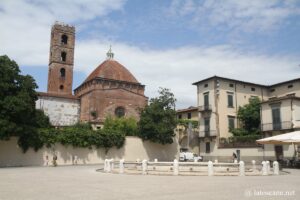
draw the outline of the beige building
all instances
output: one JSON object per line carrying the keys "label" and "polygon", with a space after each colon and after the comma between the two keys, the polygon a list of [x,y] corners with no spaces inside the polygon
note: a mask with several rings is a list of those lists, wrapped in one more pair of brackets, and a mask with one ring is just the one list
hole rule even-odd
{"label": "beige building", "polygon": [[[227,138],[233,135],[229,131],[230,128],[235,128],[239,127],[239,123],[237,119],[238,108],[248,103],[250,98],[257,97],[262,101],[261,108],[261,121],[262,133],[266,133],[262,137],[289,131],[300,128],[300,79],[293,80],[268,86],[221,77],[215,76],[194,83],[197,87],[197,97],[199,116],[199,136],[200,154],[207,158],[229,159],[233,152],[236,152],[242,156],[255,157],[270,157],[270,159],[282,156],[289,157],[292,151],[291,147],[273,146],[268,145],[264,148],[254,143],[252,144],[249,143],[229,145],[222,142],[224,138]],[[249,152],[249,148],[255,148],[256,152],[252,150]]]}

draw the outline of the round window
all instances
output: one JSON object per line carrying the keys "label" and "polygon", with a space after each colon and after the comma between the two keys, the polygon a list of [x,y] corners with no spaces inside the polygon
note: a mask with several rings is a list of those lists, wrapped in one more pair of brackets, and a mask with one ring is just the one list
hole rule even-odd
{"label": "round window", "polygon": [[123,117],[125,114],[125,109],[122,107],[117,107],[115,110],[115,115],[118,117]]}

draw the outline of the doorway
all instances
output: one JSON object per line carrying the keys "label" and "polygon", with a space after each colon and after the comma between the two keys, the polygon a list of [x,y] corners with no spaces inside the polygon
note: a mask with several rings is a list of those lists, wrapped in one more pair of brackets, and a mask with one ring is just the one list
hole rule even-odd
{"label": "doorway", "polygon": [[283,146],[281,145],[275,145],[275,152],[276,160],[282,160],[283,158]]}

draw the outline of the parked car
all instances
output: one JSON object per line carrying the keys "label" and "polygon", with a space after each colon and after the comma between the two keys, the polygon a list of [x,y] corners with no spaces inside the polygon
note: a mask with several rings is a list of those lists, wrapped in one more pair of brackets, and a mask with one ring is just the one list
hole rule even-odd
{"label": "parked car", "polygon": [[180,152],[179,159],[179,161],[192,161],[190,162],[196,161],[198,162],[203,161],[203,157],[198,155],[191,152]]}

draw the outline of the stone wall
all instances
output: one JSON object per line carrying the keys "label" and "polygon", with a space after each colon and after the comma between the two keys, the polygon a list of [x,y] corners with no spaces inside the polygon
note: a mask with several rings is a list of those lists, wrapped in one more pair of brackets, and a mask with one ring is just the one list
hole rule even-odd
{"label": "stone wall", "polygon": [[[205,142],[201,142],[200,145],[200,150],[201,154],[204,158],[205,161],[212,160],[212,161],[216,159],[220,161],[228,162],[232,162],[232,157],[234,151],[235,154],[237,150],[240,150],[240,156],[241,160],[242,160],[249,163],[252,160],[260,161],[267,160],[276,160],[275,152],[273,144],[267,145],[263,145],[265,146],[264,150],[262,147],[244,148],[218,148],[218,146],[215,141],[211,142],[210,143],[211,153],[205,153],[206,147]],[[293,145],[283,145],[283,154],[284,158],[292,158],[294,153],[294,149]]]}
{"label": "stone wall", "polygon": [[48,155],[49,163],[50,165],[54,154],[58,156],[57,165],[72,165],[76,155],[78,164],[95,164],[102,163],[107,158],[113,158],[117,160],[123,158],[127,161],[136,161],[136,159],[141,159],[153,160],[156,158],[162,161],[171,161],[178,156],[179,149],[177,140],[172,144],[166,145],[162,145],[149,142],[143,142],[140,138],[128,136],[126,139],[124,146],[120,149],[112,148],[106,153],[104,149],[75,148],[71,146],[64,146],[60,144],[56,144],[53,148],[47,148],[45,147],[36,152],[31,149],[24,154],[17,144],[17,138],[13,138],[8,141],[0,141],[0,167],[19,166],[44,166],[47,162],[46,158]]}
{"label": "stone wall", "polygon": [[46,115],[49,116],[50,121],[53,126],[68,126],[76,124],[79,120],[80,104],[79,100],[75,98],[65,98],[57,96],[53,96],[39,95],[39,97],[37,101],[36,102],[36,108],[39,109],[43,110]]}

